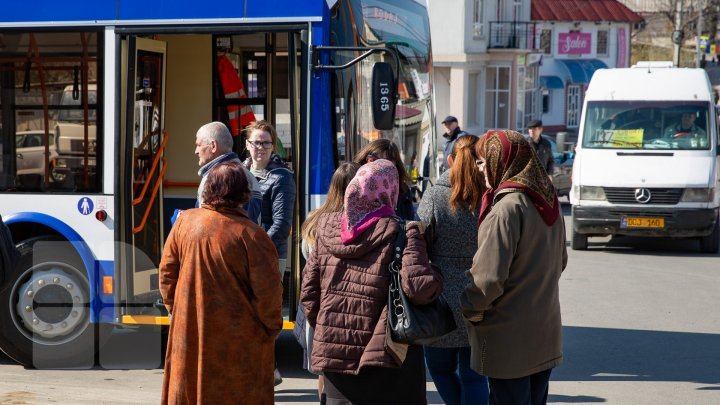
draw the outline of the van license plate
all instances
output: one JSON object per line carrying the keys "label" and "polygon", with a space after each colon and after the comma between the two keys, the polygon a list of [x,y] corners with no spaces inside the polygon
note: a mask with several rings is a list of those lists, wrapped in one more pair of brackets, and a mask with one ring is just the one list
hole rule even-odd
{"label": "van license plate", "polygon": [[621,217],[621,228],[664,228],[664,218],[649,218],[627,217]]}

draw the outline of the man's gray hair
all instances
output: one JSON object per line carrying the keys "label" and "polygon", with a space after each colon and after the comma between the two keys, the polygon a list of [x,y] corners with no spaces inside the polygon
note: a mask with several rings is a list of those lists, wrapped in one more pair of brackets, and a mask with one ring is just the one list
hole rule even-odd
{"label": "man's gray hair", "polygon": [[215,121],[201,126],[197,132],[197,137],[203,140],[206,144],[214,140],[216,143],[220,153],[227,153],[232,151],[233,143],[232,135],[225,124],[221,122]]}

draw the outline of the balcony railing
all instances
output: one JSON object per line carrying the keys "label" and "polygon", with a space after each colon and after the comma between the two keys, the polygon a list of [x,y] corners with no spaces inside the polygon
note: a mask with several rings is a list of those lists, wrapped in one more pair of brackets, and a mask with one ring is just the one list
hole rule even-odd
{"label": "balcony railing", "polygon": [[495,21],[490,23],[490,29],[489,48],[516,49],[536,49],[535,22],[507,21]]}

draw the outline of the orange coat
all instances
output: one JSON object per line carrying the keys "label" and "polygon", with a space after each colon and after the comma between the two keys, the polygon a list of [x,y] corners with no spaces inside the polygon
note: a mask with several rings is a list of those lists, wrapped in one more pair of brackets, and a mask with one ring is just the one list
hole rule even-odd
{"label": "orange coat", "polygon": [[272,404],[274,400],[274,341],[282,326],[282,287],[275,247],[263,229],[251,221],[241,211],[218,211],[204,207],[183,212],[174,225],[166,242],[160,266],[160,288],[165,305],[172,315],[166,357],[162,399],[162,404],[221,403]]}

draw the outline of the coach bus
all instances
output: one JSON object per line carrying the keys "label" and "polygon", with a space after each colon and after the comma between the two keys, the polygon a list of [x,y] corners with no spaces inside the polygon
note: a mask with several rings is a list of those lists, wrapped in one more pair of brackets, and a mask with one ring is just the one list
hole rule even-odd
{"label": "coach bus", "polygon": [[[235,137],[235,151],[245,155],[242,128],[253,120],[265,119],[277,126],[282,154],[296,175],[297,197],[284,295],[285,328],[291,328],[297,304],[302,261],[297,234],[307,213],[323,202],[334,168],[375,138],[390,138],[398,144],[409,172],[434,177],[437,146],[434,127],[432,65],[427,7],[424,0],[255,0],[233,1],[219,0],[158,2],[138,1],[43,1],[6,3],[0,16],[0,212],[22,254],[16,266],[0,274],[0,349],[21,364],[36,367],[92,366],[95,354],[107,336],[121,328],[159,328],[169,323],[158,289],[158,266],[173,210],[194,207],[199,179],[194,144],[197,128],[211,121],[225,121]],[[389,63],[394,81],[390,125],[378,128],[373,111],[379,115],[371,89],[374,66]]]}

